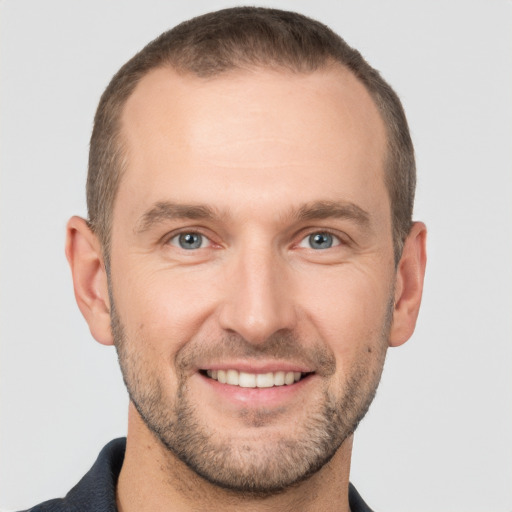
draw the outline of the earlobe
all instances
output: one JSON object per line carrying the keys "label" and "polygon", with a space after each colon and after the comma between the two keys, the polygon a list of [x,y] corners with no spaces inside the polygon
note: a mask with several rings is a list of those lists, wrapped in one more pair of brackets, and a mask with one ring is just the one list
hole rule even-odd
{"label": "earlobe", "polygon": [[389,342],[389,346],[398,346],[406,342],[411,336],[415,327],[421,301],[426,263],[426,226],[420,222],[415,222],[412,227],[404,245],[402,256],[398,265],[395,288],[395,302]]}
{"label": "earlobe", "polygon": [[113,339],[110,324],[110,309],[108,291],[108,283],[100,243],[96,235],[92,232],[84,218],[73,216],[67,224],[66,249],[66,254],[72,273],[75,297],[79,308],[89,326],[92,335],[98,342],[107,345],[113,345]]}

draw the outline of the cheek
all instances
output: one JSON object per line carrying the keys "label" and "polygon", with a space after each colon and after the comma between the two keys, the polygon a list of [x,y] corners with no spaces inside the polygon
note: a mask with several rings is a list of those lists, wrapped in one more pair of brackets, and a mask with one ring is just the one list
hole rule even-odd
{"label": "cheek", "polygon": [[359,402],[367,399],[374,391],[380,379],[388,344],[388,312],[390,293],[385,287],[376,288],[373,280],[356,280],[344,279],[342,283],[331,282],[323,294],[316,294],[316,307],[311,310],[311,321],[324,342],[333,353],[336,363],[336,372],[328,386],[329,391],[333,397],[339,398],[351,393],[356,393],[352,399]]}
{"label": "cheek", "polygon": [[344,271],[341,267],[327,279],[322,279],[323,287],[309,287],[303,290],[303,304],[307,304],[307,315],[324,342],[328,344],[336,357],[338,365],[351,364],[357,359],[378,350],[381,345],[386,342],[385,338],[389,305],[391,298],[391,285],[382,280],[353,269]]}
{"label": "cheek", "polygon": [[136,271],[132,269],[127,275],[127,279],[117,279],[114,289],[116,306],[125,326],[127,335],[135,339],[143,339],[144,343],[153,345],[163,351],[170,348],[175,352],[195,335],[210,315],[214,307],[213,285],[211,281],[200,278],[200,276],[171,272],[167,270],[155,271]]}

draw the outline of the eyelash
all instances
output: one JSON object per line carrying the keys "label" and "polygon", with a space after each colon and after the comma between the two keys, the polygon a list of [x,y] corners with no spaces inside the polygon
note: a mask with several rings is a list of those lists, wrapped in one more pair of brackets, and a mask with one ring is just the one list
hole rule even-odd
{"label": "eyelash", "polygon": [[[186,230],[183,230],[177,233],[174,233],[170,236],[166,237],[165,242],[163,242],[167,245],[171,245],[178,248],[187,251],[193,250],[191,249],[187,249],[180,247],[178,241],[180,236],[185,235],[196,235],[202,237],[202,239],[208,241],[210,246],[214,244],[211,238],[199,230],[197,229],[190,229]],[[176,239],[177,240],[176,244],[173,244],[172,241]],[[206,247],[201,247],[197,249],[208,248]]]}
{"label": "eyelash", "polygon": [[[191,229],[185,230],[185,229],[181,231],[165,238],[164,244],[169,245],[187,251],[191,251],[208,248],[216,243],[207,235],[199,229]],[[318,229],[318,228],[305,233],[301,236],[300,241],[293,247],[302,247],[302,245],[306,240],[314,235],[330,235],[334,240],[333,246],[322,249],[320,248],[316,249],[310,246],[302,248],[318,251],[330,249],[343,245],[348,245],[348,242],[338,234],[329,229]],[[185,249],[184,247],[180,247],[179,242],[179,237],[183,235],[197,235],[209,242],[207,247],[202,247]],[[176,239],[176,244],[171,242]]]}
{"label": "eyelash", "polygon": [[[346,245],[346,243],[340,235],[328,229],[314,229],[305,234],[297,245],[298,247],[302,247],[301,244],[315,235],[327,235],[331,236],[334,240],[332,246],[324,249],[323,250],[331,249],[342,245]],[[306,247],[304,248],[314,250],[316,251],[321,249],[316,249],[312,247]]]}

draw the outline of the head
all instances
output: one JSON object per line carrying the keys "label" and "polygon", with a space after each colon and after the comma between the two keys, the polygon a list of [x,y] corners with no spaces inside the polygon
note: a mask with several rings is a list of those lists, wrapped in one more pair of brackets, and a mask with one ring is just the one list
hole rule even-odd
{"label": "head", "polygon": [[133,422],[168,454],[169,468],[176,460],[213,485],[244,493],[274,494],[312,476],[348,450],[352,433],[370,405],[378,385],[388,345],[402,344],[412,334],[420,302],[425,259],[425,226],[411,221],[414,181],[413,152],[403,112],[395,94],[361,56],[323,25],[296,14],[264,9],[239,8],[206,15],[180,25],[148,45],[118,72],[102,97],[95,120],[88,185],[89,222],[74,218],[69,223],[67,252],[73,271],[77,301],[97,341],[116,345],[123,374],[131,398]]}

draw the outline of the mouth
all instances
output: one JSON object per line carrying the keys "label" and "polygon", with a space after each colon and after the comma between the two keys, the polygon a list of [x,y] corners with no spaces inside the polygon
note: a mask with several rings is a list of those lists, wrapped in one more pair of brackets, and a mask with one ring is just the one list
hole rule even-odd
{"label": "mouth", "polygon": [[235,369],[217,370],[200,370],[201,374],[222,384],[244,388],[268,388],[284,386],[290,386],[302,380],[312,374],[312,372],[280,371],[261,373],[253,373],[241,371]]}

